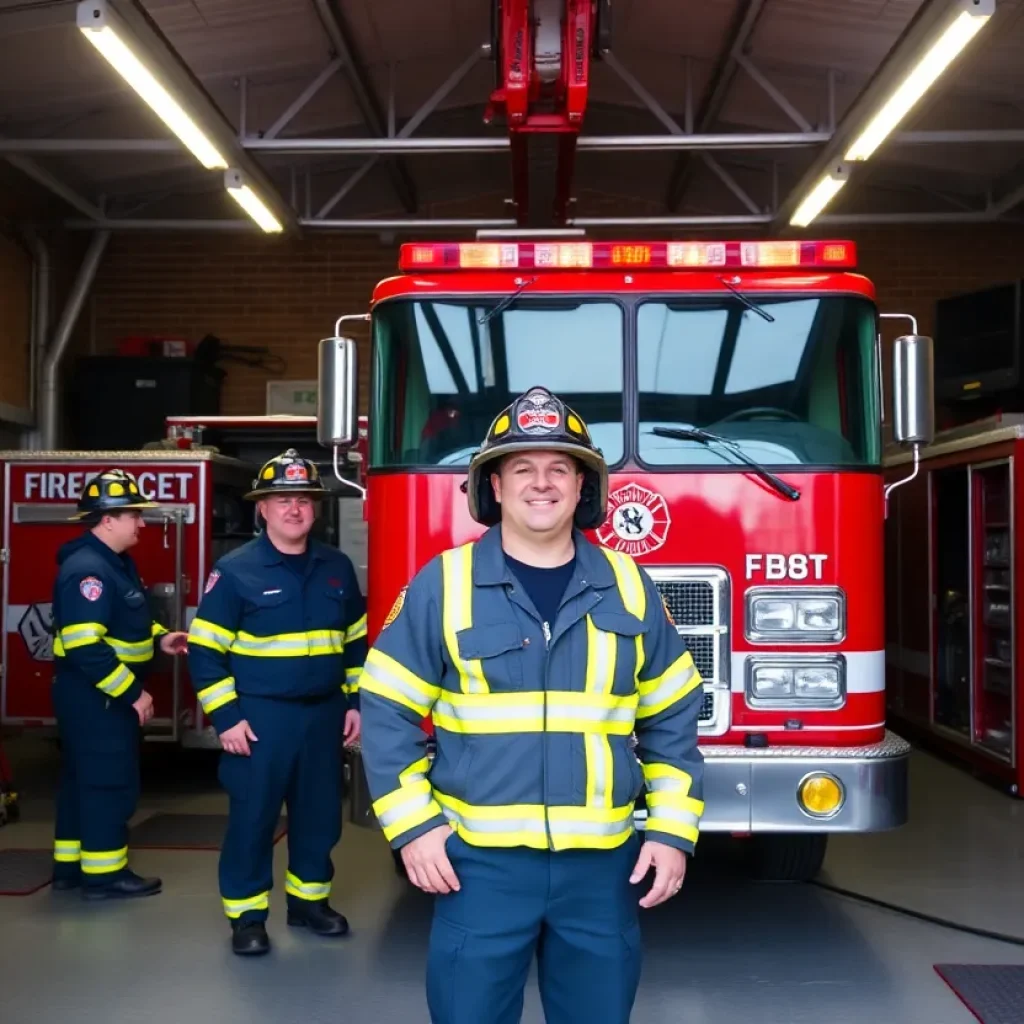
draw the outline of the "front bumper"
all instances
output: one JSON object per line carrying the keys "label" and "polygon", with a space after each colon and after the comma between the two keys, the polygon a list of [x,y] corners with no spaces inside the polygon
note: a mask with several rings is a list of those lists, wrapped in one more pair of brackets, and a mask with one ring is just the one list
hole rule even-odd
{"label": "front bumper", "polygon": [[[700,824],[701,832],[749,833],[754,832],[872,832],[893,829],[906,823],[908,816],[908,764],[910,744],[889,731],[879,744],[848,748],[772,747],[757,750],[741,746],[703,746],[705,811]],[[816,818],[802,809],[796,795],[801,782],[811,773],[826,773],[839,782],[845,796],[837,811],[829,818]],[[638,829],[644,828],[647,811],[640,802],[635,816]]]}

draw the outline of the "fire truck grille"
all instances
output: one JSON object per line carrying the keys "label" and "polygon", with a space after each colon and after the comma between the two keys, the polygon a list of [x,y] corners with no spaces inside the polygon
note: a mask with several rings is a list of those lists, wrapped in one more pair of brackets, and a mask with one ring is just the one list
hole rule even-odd
{"label": "fire truck grille", "polygon": [[710,626],[715,624],[715,608],[713,585],[707,580],[661,580],[658,585],[677,626]]}
{"label": "fire truck grille", "polygon": [[731,711],[728,576],[716,568],[680,567],[652,567],[649,571],[672,617],[684,640],[704,683],[704,690],[698,720],[702,732],[711,735],[720,735],[727,730]]}

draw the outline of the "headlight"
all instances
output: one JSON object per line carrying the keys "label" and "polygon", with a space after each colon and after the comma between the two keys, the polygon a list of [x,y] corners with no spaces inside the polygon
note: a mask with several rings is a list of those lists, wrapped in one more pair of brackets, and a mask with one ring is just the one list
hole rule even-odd
{"label": "headlight", "polygon": [[827,643],[841,641],[845,634],[845,597],[840,590],[833,588],[757,588],[747,592],[746,638],[755,642],[810,642]]}
{"label": "headlight", "polygon": [[845,661],[840,655],[810,660],[802,656],[774,656],[755,656],[747,659],[747,696],[749,705],[764,708],[819,708],[825,710],[841,706],[845,699]]}

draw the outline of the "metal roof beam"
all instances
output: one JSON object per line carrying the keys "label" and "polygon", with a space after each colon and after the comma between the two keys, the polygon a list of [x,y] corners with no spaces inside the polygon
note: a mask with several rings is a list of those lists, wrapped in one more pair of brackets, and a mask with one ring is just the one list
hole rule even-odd
{"label": "metal roof beam", "polygon": [[[381,138],[387,138],[387,125],[382,106],[373,89],[350,30],[341,14],[336,0],[314,0],[316,8],[337,55],[343,60],[346,73],[357,105],[365,122],[372,133]],[[418,206],[415,185],[404,163],[399,160],[389,160],[386,165],[396,193],[403,207],[409,212],[414,212]]]}
{"label": "metal roof beam", "polygon": [[272,125],[269,129],[262,133],[263,138],[276,138],[285,127],[300,113],[342,66],[343,62],[340,57],[336,57],[315,77]]}
{"label": "metal roof beam", "polygon": [[93,221],[102,220],[105,215],[100,208],[80,195],[73,189],[61,181],[49,171],[30,158],[16,155],[9,155],[5,158],[9,164],[61,199]]}
{"label": "metal roof beam", "polygon": [[[699,106],[695,120],[697,132],[708,133],[720,115],[739,68],[735,58],[746,46],[764,9],[766,0],[746,0],[735,21],[727,42],[720,55],[706,93]],[[695,166],[692,156],[684,153],[679,156],[672,171],[666,194],[666,207],[670,210],[678,209],[689,186]]]}

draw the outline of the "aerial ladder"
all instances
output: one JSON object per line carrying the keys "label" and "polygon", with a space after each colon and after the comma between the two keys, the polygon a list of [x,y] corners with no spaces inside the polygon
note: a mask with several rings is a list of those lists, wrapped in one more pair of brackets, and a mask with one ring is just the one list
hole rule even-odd
{"label": "aerial ladder", "polygon": [[569,215],[576,148],[587,107],[591,66],[610,45],[611,0],[492,0],[491,51],[496,70],[496,83],[483,117],[486,124],[502,118],[509,130],[511,154],[512,204],[519,226],[563,226]]}

